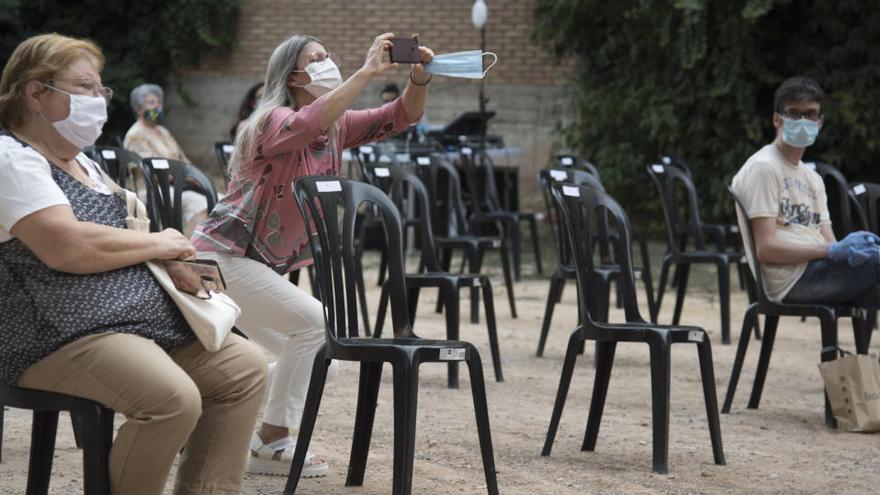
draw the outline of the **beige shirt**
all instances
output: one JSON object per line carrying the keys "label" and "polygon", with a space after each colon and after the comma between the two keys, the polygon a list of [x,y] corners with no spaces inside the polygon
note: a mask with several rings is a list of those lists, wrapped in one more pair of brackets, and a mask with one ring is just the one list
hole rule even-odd
{"label": "beige shirt", "polygon": [[168,129],[161,125],[150,127],[144,124],[139,118],[127,132],[124,139],[123,147],[138,154],[143,158],[160,157],[190,163],[183,151]]}
{"label": "beige shirt", "polygon": [[[749,158],[732,180],[732,186],[737,196],[744,206],[748,218],[775,217],[777,227],[776,234],[778,239],[786,242],[807,245],[825,245],[826,241],[820,230],[821,225],[831,225],[823,180],[817,173],[800,162],[795,166],[787,162],[776,145],[771,143],[765,146]],[[762,273],[765,291],[771,300],[780,302],[803,274],[808,263],[773,264],[762,263]],[[746,243],[750,242],[746,237],[749,231],[746,221],[737,211],[738,222]],[[746,249],[749,263],[754,273],[755,263],[752,254]]]}

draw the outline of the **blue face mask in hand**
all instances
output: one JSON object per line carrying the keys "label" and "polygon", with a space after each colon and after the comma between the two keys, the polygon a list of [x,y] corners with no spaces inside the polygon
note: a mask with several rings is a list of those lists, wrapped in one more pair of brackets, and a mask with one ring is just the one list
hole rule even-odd
{"label": "blue face mask in hand", "polygon": [[[434,56],[432,62],[424,66],[426,71],[432,74],[463,78],[478,79],[482,79],[491,67],[497,63],[497,56],[491,52],[484,53],[480,50],[472,50],[438,55]],[[495,58],[488,68],[483,69],[483,56],[489,55]]]}

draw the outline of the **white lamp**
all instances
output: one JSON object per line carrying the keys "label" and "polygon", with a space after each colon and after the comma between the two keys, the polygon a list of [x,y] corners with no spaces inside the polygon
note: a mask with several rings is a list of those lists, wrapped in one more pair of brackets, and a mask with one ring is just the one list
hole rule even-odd
{"label": "white lamp", "polygon": [[475,0],[472,9],[471,15],[473,24],[476,29],[481,30],[485,25],[487,20],[488,14],[488,10],[484,0]]}

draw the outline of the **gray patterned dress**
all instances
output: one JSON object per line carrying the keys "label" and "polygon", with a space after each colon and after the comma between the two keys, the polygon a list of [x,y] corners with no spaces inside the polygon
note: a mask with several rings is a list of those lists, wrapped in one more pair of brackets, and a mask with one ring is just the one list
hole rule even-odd
{"label": "gray patterned dress", "polygon": [[[6,384],[15,385],[24,370],[69,343],[85,336],[108,332],[131,333],[151,339],[167,351],[195,338],[175,304],[154,279],[145,264],[140,264],[102,273],[83,275],[60,272],[47,267],[18,238],[0,243],[0,359],[0,377]],[[77,220],[124,228],[127,212],[124,202],[119,196],[102,194],[87,187],[57,167],[51,166],[52,177],[67,197]]]}

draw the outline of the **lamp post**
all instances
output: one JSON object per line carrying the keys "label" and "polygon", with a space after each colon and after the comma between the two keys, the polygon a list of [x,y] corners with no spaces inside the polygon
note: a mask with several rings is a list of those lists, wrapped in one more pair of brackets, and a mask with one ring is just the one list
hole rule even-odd
{"label": "lamp post", "polygon": [[[488,11],[486,3],[482,0],[475,0],[472,9],[471,16],[474,27],[480,31],[480,48],[481,52],[485,52],[485,26],[488,16]],[[484,94],[484,78],[481,78],[479,85],[479,109],[481,122],[480,151],[485,153],[486,143],[486,127],[487,127],[485,114],[486,100]]]}

